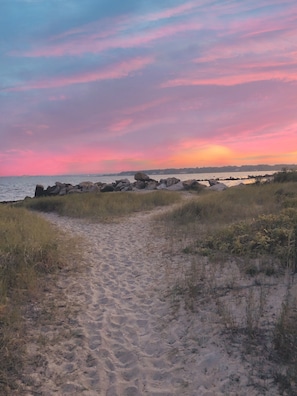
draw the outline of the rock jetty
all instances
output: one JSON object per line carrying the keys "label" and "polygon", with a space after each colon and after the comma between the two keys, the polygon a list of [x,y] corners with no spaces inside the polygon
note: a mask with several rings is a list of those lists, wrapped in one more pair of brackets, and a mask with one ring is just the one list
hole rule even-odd
{"label": "rock jetty", "polygon": [[[54,186],[49,186],[45,189],[43,185],[37,184],[35,190],[35,197],[54,196],[60,196],[77,193],[96,192],[115,192],[120,191],[124,192],[128,191],[153,190],[167,190],[171,191],[190,190],[200,191],[206,187],[205,185],[200,183],[194,179],[183,181],[175,177],[169,177],[158,181],[150,178],[148,175],[142,172],[137,172],[134,176],[134,182],[129,181],[127,178],[120,179],[110,183],[84,181],[76,185],[66,183],[56,182]],[[226,188],[225,184],[221,187],[222,183],[212,181],[213,185],[219,187],[218,190]]]}

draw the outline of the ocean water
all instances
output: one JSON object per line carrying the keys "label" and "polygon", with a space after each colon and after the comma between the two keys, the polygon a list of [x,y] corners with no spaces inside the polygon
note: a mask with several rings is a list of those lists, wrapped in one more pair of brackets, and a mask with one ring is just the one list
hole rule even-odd
{"label": "ocean water", "polygon": [[[12,201],[21,200],[27,197],[34,197],[36,184],[40,184],[44,186],[44,188],[55,185],[56,182],[67,183],[74,185],[76,185],[84,181],[110,183],[123,178],[128,178],[132,183],[134,180],[134,176],[124,176],[106,175],[102,176],[98,175],[65,175],[61,176],[26,176],[0,177],[0,202],[5,201]],[[213,173],[169,174],[164,175],[160,174],[157,175],[149,174],[151,178],[156,180],[165,179],[169,177],[176,177],[182,181],[192,179],[203,181],[204,184],[208,185],[207,179],[219,179],[227,185],[232,186],[242,183],[253,183],[256,179],[249,178],[249,174],[255,176],[259,176],[276,173],[275,171],[259,172],[254,171],[250,173],[246,172]],[[230,178],[238,179],[240,180],[225,180]]]}

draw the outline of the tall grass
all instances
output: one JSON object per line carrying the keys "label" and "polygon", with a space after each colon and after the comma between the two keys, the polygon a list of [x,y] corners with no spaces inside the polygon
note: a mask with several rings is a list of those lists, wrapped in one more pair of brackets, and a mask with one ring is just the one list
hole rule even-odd
{"label": "tall grass", "polygon": [[[296,296],[296,284],[294,275],[297,271],[297,184],[293,179],[293,173],[281,175],[279,181],[267,184],[257,184],[234,187],[221,192],[206,191],[162,216],[174,244],[181,246],[185,261],[195,263],[189,266],[186,280],[182,268],[178,279],[178,268],[174,268],[175,274],[172,294],[178,289],[183,296],[184,306],[192,311],[207,298],[211,301],[215,301],[223,324],[229,333],[231,342],[241,340],[244,359],[250,360],[246,353],[256,359],[268,359],[275,370],[274,379],[279,386],[280,394],[297,395],[297,330],[296,321],[297,299],[291,296]],[[289,297],[282,302],[284,289],[289,291]],[[274,321],[266,314],[274,310]],[[271,305],[271,301],[279,303],[278,309]],[[279,296],[274,296],[275,290],[281,291]]]}
{"label": "tall grass", "polygon": [[[287,263],[286,259],[297,260],[296,243],[295,242],[297,231],[297,183],[274,183],[259,185],[248,185],[241,187],[234,187],[222,192],[209,192],[201,195],[165,215],[163,219],[169,224],[171,223],[173,229],[180,228],[189,241],[189,248],[195,247],[196,251],[203,254],[226,253],[237,255],[255,257],[261,255],[273,255]],[[199,232],[195,233],[195,229],[190,225],[196,225]],[[203,229],[204,233],[200,234]]]}
{"label": "tall grass", "polygon": [[243,220],[247,220],[263,214],[267,214],[276,212],[281,208],[285,206],[297,206],[296,192],[297,194],[297,184],[291,183],[282,184],[273,183],[269,184],[254,184],[242,186],[236,186],[228,189],[222,192],[208,191],[199,195],[194,199],[190,201],[164,216],[165,220],[180,225],[198,222],[202,223],[223,224],[229,224]]}
{"label": "tall grass", "polygon": [[39,293],[40,280],[44,274],[52,273],[66,264],[67,260],[68,245],[73,251],[73,244],[47,222],[37,215],[31,213],[25,209],[13,207],[6,205],[0,205],[0,395],[11,394],[15,380],[20,372],[24,356],[22,316],[22,307],[29,298],[34,300]]}
{"label": "tall grass", "polygon": [[37,199],[25,200],[22,205],[31,209],[48,212],[55,212],[61,215],[72,217],[79,217],[92,219],[96,221],[103,221],[128,215],[134,212],[150,210],[156,207],[168,205],[176,202],[180,199],[180,195],[174,192],[160,191],[155,191],[144,193],[126,193],[96,193],[74,194],[65,196],[37,198]]}

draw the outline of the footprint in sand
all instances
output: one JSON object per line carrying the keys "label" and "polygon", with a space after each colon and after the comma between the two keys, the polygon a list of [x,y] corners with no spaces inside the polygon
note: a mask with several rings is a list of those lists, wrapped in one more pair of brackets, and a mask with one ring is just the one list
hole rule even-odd
{"label": "footprint in sand", "polygon": [[[115,224],[96,224],[74,219],[60,217],[52,214],[44,216],[59,227],[72,233],[84,237],[87,242],[84,257],[85,268],[80,275],[79,283],[75,274],[59,278],[59,287],[64,288],[68,299],[77,305],[77,316],[70,326],[66,338],[57,334],[54,342],[39,348],[45,359],[45,369],[36,367],[27,373],[27,384],[22,384],[25,389],[24,395],[59,396],[67,395],[76,396],[164,396],[257,395],[249,389],[250,393],[241,393],[240,385],[231,383],[228,379],[232,374],[239,373],[245,378],[244,369],[238,361],[227,360],[217,367],[213,362],[211,377],[203,371],[202,365],[207,361],[202,356],[220,356],[222,348],[211,341],[212,323],[208,324],[199,317],[189,317],[185,314],[178,320],[172,320],[170,299],[164,298],[166,288],[162,254],[164,240],[155,236],[151,222],[151,214],[138,214]],[[208,334],[209,343],[201,348],[195,341],[201,334],[189,330],[191,325],[195,330],[194,321],[196,321],[196,327]],[[40,329],[31,328],[32,339],[38,339]],[[52,337],[50,327],[45,336]],[[149,252],[145,251],[149,241]]]}

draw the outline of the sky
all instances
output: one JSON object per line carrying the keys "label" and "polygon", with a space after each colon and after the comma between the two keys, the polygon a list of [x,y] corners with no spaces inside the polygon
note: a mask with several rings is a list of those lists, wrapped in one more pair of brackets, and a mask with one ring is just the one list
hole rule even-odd
{"label": "sky", "polygon": [[297,164],[297,0],[114,0],[0,0],[0,176],[116,173],[131,170],[258,164]]}

